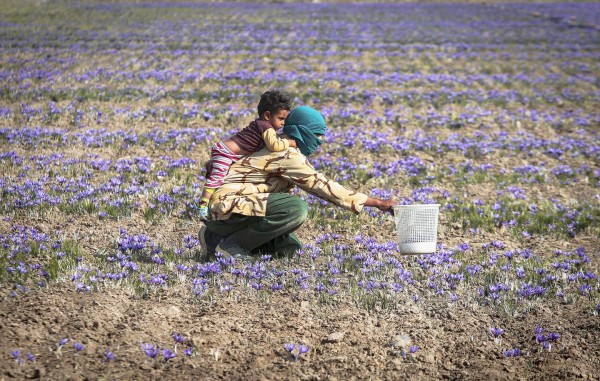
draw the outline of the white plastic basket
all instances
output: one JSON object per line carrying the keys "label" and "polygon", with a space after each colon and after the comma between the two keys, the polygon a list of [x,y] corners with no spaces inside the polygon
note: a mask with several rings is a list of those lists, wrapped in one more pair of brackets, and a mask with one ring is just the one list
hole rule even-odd
{"label": "white plastic basket", "polygon": [[414,205],[398,205],[394,207],[394,213],[397,233],[399,240],[399,249],[402,254],[417,254],[432,253],[436,251],[439,208],[440,204],[416,204]]}

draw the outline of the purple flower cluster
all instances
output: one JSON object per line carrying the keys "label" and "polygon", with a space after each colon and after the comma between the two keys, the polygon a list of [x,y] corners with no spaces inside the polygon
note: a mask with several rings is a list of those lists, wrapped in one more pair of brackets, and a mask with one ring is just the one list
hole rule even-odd
{"label": "purple flower cluster", "polygon": [[555,342],[561,337],[560,334],[553,332],[545,332],[544,328],[538,326],[535,330],[535,338],[537,343],[540,344],[543,349],[547,351],[551,351],[553,342]]}
{"label": "purple flower cluster", "polygon": [[520,349],[516,348],[510,350],[508,350],[504,352],[504,356],[507,357],[518,357],[522,355],[522,351]]}
{"label": "purple flower cluster", "polygon": [[284,349],[292,355],[294,359],[294,361],[298,361],[299,357],[309,352],[309,347],[303,344],[295,343],[290,343],[292,342],[284,344]]}
{"label": "purple flower cluster", "polygon": [[[21,350],[15,350],[11,352],[11,357],[15,360],[18,365],[22,365],[23,363],[23,358]],[[36,360],[36,356],[30,352],[26,352],[28,353],[25,356],[25,360],[28,362],[35,362]]]}
{"label": "purple flower cluster", "polygon": [[143,234],[137,235],[129,235],[126,230],[120,228],[120,237],[118,240],[118,247],[121,252],[126,253],[134,253],[139,252],[147,248],[150,243],[149,237]]}
{"label": "purple flower cluster", "polygon": [[491,331],[490,332],[494,338],[499,338],[502,334],[504,332],[502,328],[498,327],[491,327],[489,331]]}

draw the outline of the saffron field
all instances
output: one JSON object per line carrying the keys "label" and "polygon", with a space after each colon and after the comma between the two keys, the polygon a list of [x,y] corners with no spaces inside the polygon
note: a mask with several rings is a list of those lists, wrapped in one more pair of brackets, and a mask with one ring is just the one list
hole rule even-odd
{"label": "saffron field", "polygon": [[[494,380],[600,379],[600,191],[600,5],[595,3],[509,4],[292,4],[0,1],[0,379],[241,379],[340,380],[429,379]],[[291,258],[259,257],[247,264],[220,255],[212,262],[197,261],[199,221],[192,206],[200,197],[209,147],[252,121],[260,94],[275,87],[292,95],[294,106],[309,105],[321,111],[329,125],[326,141],[309,160],[317,169],[346,186],[380,198],[394,197],[400,204],[441,203],[437,251],[428,255],[400,255],[393,218],[368,207],[357,216],[296,189],[295,193],[310,204],[309,219],[297,232],[306,247]]]}

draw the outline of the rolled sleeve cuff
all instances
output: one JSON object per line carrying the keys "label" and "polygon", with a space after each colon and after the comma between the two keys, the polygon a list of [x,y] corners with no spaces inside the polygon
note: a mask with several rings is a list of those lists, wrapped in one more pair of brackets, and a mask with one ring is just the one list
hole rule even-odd
{"label": "rolled sleeve cuff", "polygon": [[368,198],[368,195],[361,193],[357,193],[355,198],[356,199],[352,201],[351,210],[353,211],[357,214],[361,212]]}

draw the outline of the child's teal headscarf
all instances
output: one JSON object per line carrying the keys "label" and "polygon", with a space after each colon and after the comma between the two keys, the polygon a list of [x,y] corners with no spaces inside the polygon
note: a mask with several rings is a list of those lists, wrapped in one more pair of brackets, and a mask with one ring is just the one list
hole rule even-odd
{"label": "child's teal headscarf", "polygon": [[322,115],[316,110],[307,106],[300,106],[291,111],[285,121],[283,132],[295,140],[298,147],[305,156],[311,155],[322,142],[318,135],[324,135],[326,130],[326,124]]}

